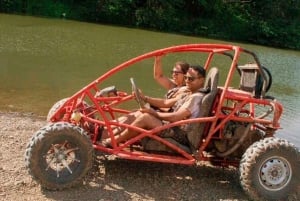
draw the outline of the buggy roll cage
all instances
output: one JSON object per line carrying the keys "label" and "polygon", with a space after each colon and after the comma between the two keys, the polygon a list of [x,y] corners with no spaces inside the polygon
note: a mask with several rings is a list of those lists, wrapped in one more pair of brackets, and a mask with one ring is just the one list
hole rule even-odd
{"label": "buggy roll cage", "polygon": [[[270,82],[256,54],[250,51],[237,46],[222,44],[188,44],[186,45],[179,45],[157,50],[138,56],[123,63],[111,69],[73,95],[54,113],[50,119],[51,122],[65,121],[74,123],[80,126],[86,126],[83,122],[87,122],[94,129],[85,128],[88,132],[94,145],[95,149],[108,153],[117,155],[118,157],[137,160],[144,160],[160,162],[186,164],[190,165],[195,163],[196,160],[212,160],[211,157],[205,154],[212,140],[217,140],[223,138],[222,130],[229,121],[246,122],[250,124],[254,127],[263,131],[267,135],[272,136],[277,129],[280,128],[279,119],[282,113],[282,105],[275,100],[266,98],[266,93],[269,87]],[[101,85],[106,79],[118,72],[142,60],[156,56],[182,52],[196,52],[208,54],[204,67],[208,72],[211,66],[211,62],[215,54],[222,54],[229,57],[232,60],[224,86],[218,88],[218,94],[214,101],[211,113],[208,117],[202,117],[178,121],[149,130],[135,127],[127,124],[114,121],[117,113],[127,114],[131,111],[117,107],[116,106],[127,101],[134,99],[133,95],[118,90],[116,97],[96,97],[95,94],[103,88]],[[189,123],[205,123],[208,125],[206,130],[196,152],[190,153],[156,135],[161,131],[168,128]],[[168,155],[147,153],[142,151],[133,151],[132,147],[145,137],[148,137],[164,144],[179,154],[175,156]],[[230,88],[234,72],[237,71],[241,73],[244,70],[254,76],[260,75],[262,85],[259,92],[259,97],[255,92],[257,79],[255,79],[254,87],[250,87],[250,90],[245,90],[241,88],[237,89]],[[142,133],[120,145],[116,144],[112,131],[112,126],[118,126],[134,130]],[[112,141],[112,148],[107,148],[96,143],[99,138],[99,129],[105,126]],[[238,59],[241,53],[245,53],[251,56],[255,63],[249,68],[239,69]],[[270,108],[265,114],[256,116],[255,111],[255,105],[269,106]],[[71,116],[78,111],[80,112],[80,121],[75,121]],[[264,118],[271,115],[270,119]],[[230,101],[230,106],[227,105]]]}

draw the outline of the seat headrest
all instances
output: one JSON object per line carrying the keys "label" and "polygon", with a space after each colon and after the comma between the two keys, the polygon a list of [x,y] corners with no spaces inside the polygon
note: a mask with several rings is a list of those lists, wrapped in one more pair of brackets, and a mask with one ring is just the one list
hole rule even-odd
{"label": "seat headrest", "polygon": [[203,88],[209,91],[209,92],[212,91],[216,90],[218,86],[219,75],[219,71],[216,67],[212,67],[209,71],[206,77],[205,81],[204,86]]}

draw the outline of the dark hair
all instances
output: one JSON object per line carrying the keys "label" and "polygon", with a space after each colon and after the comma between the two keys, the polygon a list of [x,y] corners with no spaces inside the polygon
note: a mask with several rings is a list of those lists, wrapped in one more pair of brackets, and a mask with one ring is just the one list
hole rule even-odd
{"label": "dark hair", "polygon": [[181,71],[184,73],[182,74],[186,74],[190,66],[188,63],[181,61],[179,61],[175,63],[175,66],[179,65],[181,69]]}
{"label": "dark hair", "polygon": [[205,78],[206,76],[206,71],[202,66],[198,65],[191,65],[190,68],[192,68],[194,70],[198,72],[198,74]]}

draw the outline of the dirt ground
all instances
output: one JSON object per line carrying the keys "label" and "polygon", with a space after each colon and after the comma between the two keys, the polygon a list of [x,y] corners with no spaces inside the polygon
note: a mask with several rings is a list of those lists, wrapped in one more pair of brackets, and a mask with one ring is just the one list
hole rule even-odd
{"label": "dirt ground", "polygon": [[[65,201],[86,200],[95,201],[116,201],[120,200],[147,201],[155,200],[159,201],[184,200],[228,201],[232,200],[237,201],[244,201],[249,199],[240,186],[237,171],[236,169],[228,169],[216,168],[204,165],[190,166],[177,165],[154,163],[120,160],[121,159],[96,160],[93,170],[87,176],[83,184],[67,190],[59,191],[49,191],[42,188],[33,180],[32,180],[25,167],[24,156],[25,149],[30,138],[38,129],[46,124],[45,117],[37,117],[30,114],[8,113],[0,112],[0,200],[11,201],[37,200],[40,201],[52,200]],[[295,196],[290,200],[298,200]]]}

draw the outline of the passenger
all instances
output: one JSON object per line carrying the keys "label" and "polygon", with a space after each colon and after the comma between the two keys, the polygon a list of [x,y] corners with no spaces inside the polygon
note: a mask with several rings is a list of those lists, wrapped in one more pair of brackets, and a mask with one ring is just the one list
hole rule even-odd
{"label": "passenger", "polygon": [[171,72],[172,76],[172,78],[166,77],[163,73],[161,60],[162,56],[157,56],[155,57],[154,68],[154,79],[163,87],[168,90],[167,95],[166,93],[166,98],[173,98],[180,87],[185,86],[185,83],[184,76],[187,72],[189,68],[189,64],[185,62],[181,61],[176,62]]}
{"label": "passenger", "polygon": [[[204,68],[197,66],[192,66],[188,71],[184,78],[185,78],[186,86],[187,91],[176,97],[168,100],[155,98],[151,98],[146,96],[143,96],[146,101],[154,103],[155,102],[157,106],[168,107],[172,104],[175,105],[173,112],[160,112],[155,110],[151,108],[146,108],[140,109],[140,113],[133,120],[130,125],[146,129],[152,129],[163,125],[163,121],[174,122],[185,119],[194,118],[198,117],[200,113],[200,109],[199,105],[202,99],[203,94],[197,92],[203,87],[206,74]],[[126,141],[138,135],[140,133],[138,132],[127,128],[118,135],[116,135],[116,142],[118,143]],[[111,140],[110,138],[103,141],[103,145],[107,146],[111,146]],[[188,130],[188,125],[181,128],[184,130]]]}
{"label": "passenger", "polygon": [[[165,99],[170,99],[175,97],[181,93],[181,87],[185,86],[184,76],[187,72],[189,68],[189,64],[185,62],[181,61],[176,62],[171,72],[172,78],[166,77],[163,73],[161,60],[162,56],[157,56],[155,57],[154,68],[154,78],[160,85],[166,89],[168,89],[167,93],[165,95]],[[159,110],[163,112],[169,112],[173,110],[170,108],[165,108],[157,107],[149,102],[149,103],[153,109]]]}

